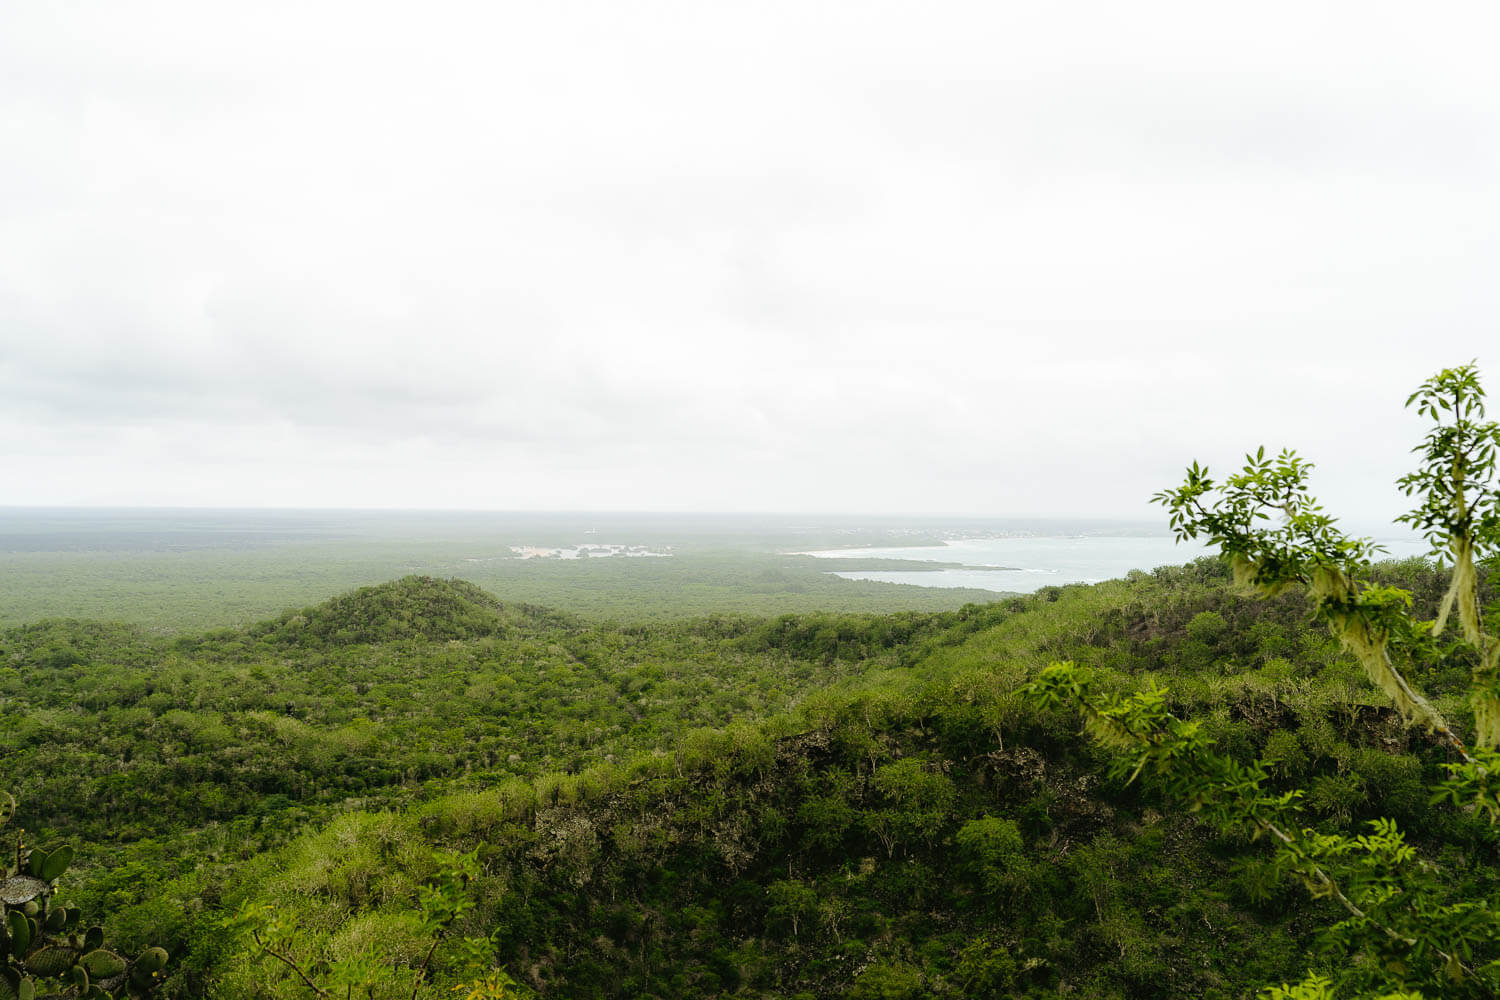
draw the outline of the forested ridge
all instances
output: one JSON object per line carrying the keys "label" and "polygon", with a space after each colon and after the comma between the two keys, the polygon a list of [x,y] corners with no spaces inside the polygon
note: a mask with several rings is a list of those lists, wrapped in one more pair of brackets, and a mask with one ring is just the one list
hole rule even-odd
{"label": "forested ridge", "polygon": [[[351,996],[447,996],[488,967],[501,991],[563,997],[1250,996],[1267,983],[1300,979],[1336,911],[1270,871],[1263,844],[1212,830],[1152,786],[1111,775],[1106,752],[1080,735],[1076,714],[1038,708],[1022,691],[1041,668],[1059,659],[1088,664],[1106,691],[1166,683],[1175,712],[1202,720],[1219,748],[1239,759],[1273,758],[1273,782],[1307,788],[1306,821],[1328,831],[1356,831],[1373,817],[1394,817],[1451,889],[1489,900],[1500,886],[1494,828],[1474,813],[1428,802],[1447,756],[1438,744],[1403,723],[1291,587],[1269,599],[1239,593],[1218,560],[947,612],[714,617],[617,625],[503,601],[465,582],[409,576],[246,627],[168,638],[119,625],[53,619],[0,631],[0,746],[20,825],[36,845],[71,842],[79,851],[59,896],[96,914],[124,953],[159,944],[172,954],[160,996],[310,997],[317,983],[348,982]],[[1434,615],[1447,581],[1425,563],[1382,563],[1379,579],[1412,592],[1419,609]],[[1461,704],[1467,674],[1435,666],[1419,681],[1439,706]],[[431,885],[461,886],[462,904],[432,918]]]}

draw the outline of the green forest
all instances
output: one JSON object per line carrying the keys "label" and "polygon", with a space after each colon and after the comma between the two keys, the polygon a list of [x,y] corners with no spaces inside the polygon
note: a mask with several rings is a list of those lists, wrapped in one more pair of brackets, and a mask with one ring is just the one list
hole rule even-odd
{"label": "green forest", "polygon": [[823,998],[1494,997],[1500,989],[1500,690],[1485,608],[1496,614],[1497,443],[1471,368],[1442,372],[1412,399],[1434,428],[1404,489],[1416,505],[1409,523],[1434,541],[1436,560],[1385,561],[1316,506],[1299,457],[1255,455],[1222,481],[1197,466],[1158,499],[1179,535],[1208,541],[1224,554],[1096,585],[1054,586],[1025,597],[946,593],[902,608],[899,591],[835,582],[796,562],[743,555],[555,567],[532,594],[419,572],[311,601],[289,588],[283,613],[204,628],[209,597],[198,593],[165,625],[131,614],[18,617],[0,631],[0,829],[1,1000],[53,995],[185,998]]}

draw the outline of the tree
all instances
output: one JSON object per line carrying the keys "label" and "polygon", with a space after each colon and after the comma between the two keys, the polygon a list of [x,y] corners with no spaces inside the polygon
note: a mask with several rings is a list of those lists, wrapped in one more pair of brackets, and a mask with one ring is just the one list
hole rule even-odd
{"label": "tree", "polygon": [[[1312,465],[1289,450],[1269,459],[1263,448],[1248,457],[1242,471],[1219,481],[1195,461],[1181,486],[1152,498],[1166,507],[1178,540],[1205,539],[1230,560],[1236,583],[1266,597],[1296,586],[1304,589],[1321,619],[1410,723],[1426,730],[1450,753],[1449,778],[1434,789],[1433,803],[1451,803],[1500,823],[1500,640],[1486,630],[1479,595],[1479,567],[1500,548],[1500,487],[1496,480],[1500,425],[1485,420],[1484,395],[1474,363],[1438,372],[1406,400],[1433,425],[1419,446],[1420,466],[1397,485],[1419,504],[1399,520],[1421,531],[1452,580],[1434,621],[1415,615],[1411,593],[1370,580],[1374,544],[1345,534],[1314,499],[1307,484]],[[1087,670],[1054,663],[1027,690],[1040,706],[1067,705],[1081,712],[1087,732],[1115,751],[1114,768],[1131,781],[1144,774],[1217,826],[1271,842],[1275,869],[1342,908],[1346,918],[1329,929],[1328,976],[1310,973],[1304,983],[1267,989],[1268,1000],[1314,1000],[1341,995],[1361,997],[1493,997],[1500,993],[1500,902],[1458,897],[1389,819],[1378,819],[1363,836],[1318,832],[1297,822],[1303,791],[1275,793],[1267,789],[1270,759],[1241,763],[1218,751],[1199,723],[1170,714],[1167,692],[1155,687],[1126,697],[1098,693]],[[1414,666],[1467,667],[1474,720],[1473,746],[1410,680]],[[1458,635],[1445,639],[1447,619],[1457,613]]]}

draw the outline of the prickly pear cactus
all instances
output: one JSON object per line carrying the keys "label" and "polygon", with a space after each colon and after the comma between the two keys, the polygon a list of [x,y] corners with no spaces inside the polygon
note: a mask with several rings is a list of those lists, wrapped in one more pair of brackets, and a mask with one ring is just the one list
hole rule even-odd
{"label": "prickly pear cactus", "polygon": [[[162,979],[168,956],[162,948],[149,948],[132,961],[104,947],[104,932],[97,926],[80,929],[81,911],[58,904],[53,897],[56,884],[74,858],[74,849],[67,844],[47,850],[27,845],[23,830],[15,835],[13,857],[8,844],[0,850],[0,1000],[77,1000],[104,1000],[108,998],[145,998]],[[8,793],[0,792],[0,826],[4,826],[15,812],[15,801]]]}

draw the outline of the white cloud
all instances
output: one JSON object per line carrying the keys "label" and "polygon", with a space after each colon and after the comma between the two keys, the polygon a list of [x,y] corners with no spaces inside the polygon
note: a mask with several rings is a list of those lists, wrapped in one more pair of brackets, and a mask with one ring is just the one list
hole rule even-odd
{"label": "white cloud", "polygon": [[164,0],[140,5],[38,5],[0,15],[0,273],[0,434],[9,503],[255,504],[1151,514],[1143,500],[1195,456],[1221,464],[1258,445],[1294,444],[1323,463],[1330,503],[1373,518],[1399,506],[1388,490],[1419,427],[1398,410],[1406,391],[1436,368],[1484,356],[1496,307],[1500,71],[1487,48],[1499,18],[1484,4],[1425,10],[1382,4],[1263,4],[1239,13],[1203,4],[561,3],[547,5],[290,3],[234,8]]}

